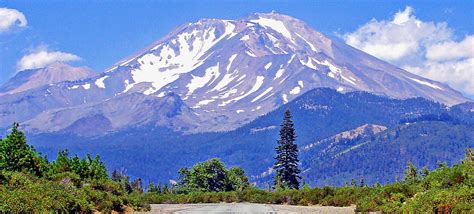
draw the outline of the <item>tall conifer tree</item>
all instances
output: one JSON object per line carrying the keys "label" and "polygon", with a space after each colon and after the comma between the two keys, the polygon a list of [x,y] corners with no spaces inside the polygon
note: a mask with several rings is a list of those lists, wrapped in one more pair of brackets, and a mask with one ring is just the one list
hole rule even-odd
{"label": "tall conifer tree", "polygon": [[300,171],[299,167],[298,150],[296,143],[295,145],[296,135],[291,114],[289,110],[285,110],[283,121],[280,130],[280,136],[275,149],[277,155],[275,158],[276,161],[273,167],[276,172],[275,180],[275,187],[278,188],[284,187],[285,188],[298,189],[299,187]]}

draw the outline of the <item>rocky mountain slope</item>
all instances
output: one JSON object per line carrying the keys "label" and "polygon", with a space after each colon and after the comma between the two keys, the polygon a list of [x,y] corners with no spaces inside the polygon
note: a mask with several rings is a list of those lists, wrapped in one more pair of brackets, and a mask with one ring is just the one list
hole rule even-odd
{"label": "rocky mountain slope", "polygon": [[365,91],[395,98],[422,97],[449,105],[469,101],[458,92],[443,84],[420,77],[389,64],[336,40],[331,39],[316,31],[300,20],[276,13],[254,14],[239,20],[202,19],[195,23],[184,24],[139,53],[120,62],[98,76],[75,81],[59,82],[11,94],[2,95],[0,102],[0,127],[7,127],[13,121],[22,122],[30,133],[70,132],[81,134],[84,126],[104,128],[88,134],[101,135],[126,129],[132,127],[150,125],[188,133],[233,130],[275,109],[314,88],[327,87],[346,93],[352,91]]}

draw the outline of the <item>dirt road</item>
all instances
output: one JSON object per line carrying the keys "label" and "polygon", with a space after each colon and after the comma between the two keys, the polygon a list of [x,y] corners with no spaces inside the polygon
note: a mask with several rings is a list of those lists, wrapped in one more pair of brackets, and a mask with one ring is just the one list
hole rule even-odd
{"label": "dirt road", "polygon": [[318,214],[354,214],[354,207],[340,207],[318,206],[299,206],[277,205],[264,204],[242,203],[220,203],[218,204],[155,204],[151,205],[151,211],[146,213],[175,214],[196,214],[219,213],[231,214],[234,213],[264,214],[268,213],[277,214],[311,213]]}

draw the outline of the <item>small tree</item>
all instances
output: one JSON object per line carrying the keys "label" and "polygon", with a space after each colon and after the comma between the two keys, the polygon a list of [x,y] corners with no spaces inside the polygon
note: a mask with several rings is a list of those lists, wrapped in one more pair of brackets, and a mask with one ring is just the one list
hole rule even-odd
{"label": "small tree", "polygon": [[295,145],[296,136],[291,114],[289,110],[285,110],[284,117],[280,130],[280,136],[277,142],[278,144],[275,150],[277,154],[275,158],[276,161],[273,167],[276,172],[276,175],[274,181],[274,186],[280,186],[286,188],[298,189],[299,187],[300,171],[299,167],[298,150],[296,143]]}
{"label": "small tree", "polygon": [[405,171],[405,176],[404,180],[408,182],[416,182],[418,179],[418,174],[416,166],[410,161],[409,161],[407,165],[407,167]]}

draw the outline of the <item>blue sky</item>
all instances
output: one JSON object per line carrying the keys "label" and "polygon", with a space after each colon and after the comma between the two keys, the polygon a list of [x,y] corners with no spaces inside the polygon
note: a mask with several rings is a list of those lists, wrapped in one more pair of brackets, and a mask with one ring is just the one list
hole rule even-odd
{"label": "blue sky", "polygon": [[[26,67],[19,65],[22,57],[42,51],[52,53],[70,61],[75,65],[85,65],[96,71],[102,71],[117,61],[137,51],[163,36],[178,25],[204,18],[238,19],[254,12],[271,12],[272,10],[301,19],[317,30],[329,36],[345,40],[350,44],[406,69],[410,67],[410,71],[432,79],[444,79],[449,73],[441,75],[433,67],[432,62],[448,66],[444,61],[448,59],[464,70],[472,69],[472,54],[456,54],[448,56],[435,55],[436,45],[453,44],[462,52],[474,51],[470,47],[470,38],[474,33],[474,1],[360,1],[281,1],[166,1],[59,1],[55,0],[45,1],[0,1],[0,8],[13,9],[25,16],[25,23],[20,19],[2,30],[2,20],[0,20],[0,83],[4,82],[18,70]],[[412,41],[398,41],[398,38],[385,38],[388,33],[400,28],[392,24],[398,12],[400,16],[407,15],[413,23],[422,22],[427,27],[420,29],[420,33],[432,30],[431,34],[443,34],[443,39],[434,41],[427,35],[419,35],[413,38],[417,44],[416,52],[411,47],[404,56],[394,56],[381,50],[374,50],[378,43],[389,43],[393,42],[407,44]],[[474,80],[460,82],[454,79],[444,81],[467,95],[474,95]],[[463,71],[462,79],[474,77],[469,71]],[[376,26],[384,32],[371,32],[371,26]],[[424,44],[428,39],[432,43],[428,45]],[[414,61],[412,54],[419,55]],[[371,37],[372,34],[381,35],[378,37]],[[428,72],[422,73],[428,69],[433,69]],[[409,29],[407,24],[404,30]]]}

